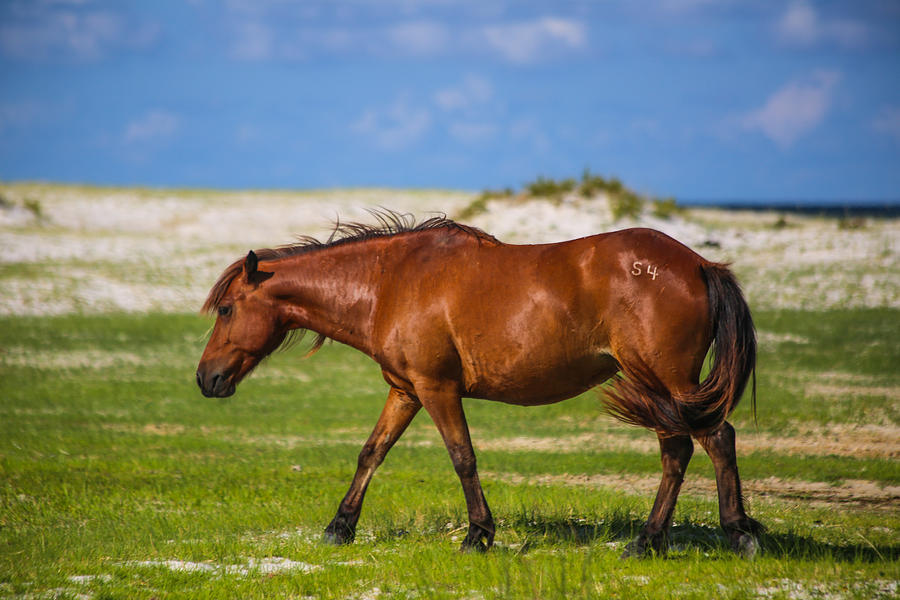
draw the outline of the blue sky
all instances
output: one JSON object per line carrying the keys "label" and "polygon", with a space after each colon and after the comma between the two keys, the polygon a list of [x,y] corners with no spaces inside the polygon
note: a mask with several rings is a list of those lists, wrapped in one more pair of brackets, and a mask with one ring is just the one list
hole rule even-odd
{"label": "blue sky", "polygon": [[824,1],[698,0],[613,0],[540,2],[479,0],[279,0],[185,1],[0,0],[0,178],[106,184],[235,188],[301,188],[373,186],[475,189],[519,186],[537,176],[578,176],[584,168],[619,177],[641,192],[684,199],[783,199],[900,200],[900,3],[895,0]]}

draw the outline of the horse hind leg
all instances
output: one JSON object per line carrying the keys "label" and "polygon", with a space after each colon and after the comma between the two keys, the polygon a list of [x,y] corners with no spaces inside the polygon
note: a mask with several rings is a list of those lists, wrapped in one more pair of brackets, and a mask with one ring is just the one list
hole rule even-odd
{"label": "horse hind leg", "polygon": [[693,452],[693,444],[689,436],[664,436],[658,434],[661,456],[663,474],[654,505],[647,521],[636,538],[627,545],[621,558],[642,557],[655,553],[664,555],[668,544],[668,535],[676,502],[684,477],[685,472]]}
{"label": "horse hind leg", "polygon": [[[639,379],[620,381],[610,406],[613,414],[626,422],[656,430],[660,449],[662,476],[654,504],[647,520],[635,539],[627,545],[622,558],[641,557],[653,554],[665,554],[668,544],[668,536],[676,503],[694,447],[688,430],[678,431],[678,412],[667,408],[673,393],[692,389],[696,386],[703,357],[698,344],[685,344],[677,345],[678,351],[668,349],[655,355],[641,356],[634,352],[619,351],[619,362],[633,373],[640,374]],[[675,339],[674,334],[666,339]]]}
{"label": "horse hind leg", "polygon": [[421,402],[396,388],[392,388],[390,392],[384,408],[374,429],[359,454],[357,470],[349,489],[339,507],[336,515],[327,527],[323,538],[325,542],[335,544],[344,544],[352,542],[355,537],[356,527],[367,487],[376,469],[383,461],[387,453],[404,431],[421,407]]}
{"label": "horse hind leg", "polygon": [[765,530],[761,524],[747,516],[743,504],[740,479],[738,474],[735,445],[735,429],[726,421],[719,429],[707,435],[696,438],[710,457],[715,469],[719,507],[720,523],[726,534],[733,550],[739,555],[746,558],[752,558],[758,553],[759,547],[758,536]]}

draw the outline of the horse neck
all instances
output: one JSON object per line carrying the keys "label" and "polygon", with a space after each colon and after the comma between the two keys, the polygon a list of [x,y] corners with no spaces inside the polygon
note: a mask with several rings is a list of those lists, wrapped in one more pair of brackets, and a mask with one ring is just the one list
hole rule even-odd
{"label": "horse neck", "polygon": [[315,250],[295,256],[281,259],[274,264],[275,277],[271,287],[271,295],[276,298],[290,329],[308,329],[371,354],[371,338],[373,317],[377,298],[379,277],[384,271],[386,259],[390,253],[379,252],[379,239]]}

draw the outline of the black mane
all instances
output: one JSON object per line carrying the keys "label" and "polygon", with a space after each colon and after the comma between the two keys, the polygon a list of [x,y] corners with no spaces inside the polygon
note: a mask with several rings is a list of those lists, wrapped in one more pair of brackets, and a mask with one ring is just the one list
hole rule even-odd
{"label": "black mane", "polygon": [[343,223],[338,220],[327,240],[323,242],[312,236],[299,236],[296,243],[269,249],[255,250],[260,261],[271,260],[350,243],[391,236],[403,233],[445,228],[463,232],[485,241],[500,243],[494,237],[477,228],[458,223],[442,215],[429,218],[419,223],[415,223],[415,217],[408,213],[401,213],[382,208],[368,210],[378,223],[368,224],[356,222]]}
{"label": "black mane", "polygon": [[[474,236],[481,241],[497,244],[498,240],[480,229],[458,223],[442,215],[429,218],[419,223],[415,223],[415,217],[408,213],[401,213],[382,208],[368,211],[378,223],[368,224],[353,222],[343,223],[338,220],[327,240],[323,242],[312,236],[299,236],[295,243],[273,248],[266,248],[254,250],[260,262],[294,256],[346,244],[412,232],[416,232],[444,228]],[[216,310],[231,283],[242,271],[244,260],[240,259],[228,267],[222,274],[212,288],[201,310],[208,313]]]}

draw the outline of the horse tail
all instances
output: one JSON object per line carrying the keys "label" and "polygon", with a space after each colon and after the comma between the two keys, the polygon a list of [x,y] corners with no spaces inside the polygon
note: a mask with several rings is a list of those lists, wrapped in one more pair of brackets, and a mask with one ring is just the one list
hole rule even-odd
{"label": "horse tail", "polygon": [[755,369],[757,348],[755,330],[750,311],[736,279],[725,264],[705,263],[699,267],[706,282],[710,317],[713,329],[712,347],[716,356],[707,377],[690,393],[672,394],[646,364],[639,360],[622,365],[626,378],[619,376],[611,389],[606,392],[605,403],[608,411],[625,422],[650,428],[664,435],[701,435],[715,430],[720,427],[739,402],[748,382],[752,378],[752,413],[756,417],[756,390]]}

